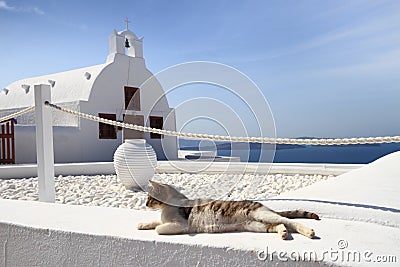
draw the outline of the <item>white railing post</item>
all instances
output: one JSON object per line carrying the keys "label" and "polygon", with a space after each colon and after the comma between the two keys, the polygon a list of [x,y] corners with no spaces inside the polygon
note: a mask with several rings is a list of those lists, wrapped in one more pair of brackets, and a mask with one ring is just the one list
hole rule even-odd
{"label": "white railing post", "polygon": [[52,126],[52,109],[45,107],[45,101],[51,102],[51,89],[50,85],[41,84],[39,85],[34,85],[35,103],[36,127],[36,139],[37,161],[37,167],[39,191],[39,201],[55,203],[55,192],[54,169],[53,131]]}

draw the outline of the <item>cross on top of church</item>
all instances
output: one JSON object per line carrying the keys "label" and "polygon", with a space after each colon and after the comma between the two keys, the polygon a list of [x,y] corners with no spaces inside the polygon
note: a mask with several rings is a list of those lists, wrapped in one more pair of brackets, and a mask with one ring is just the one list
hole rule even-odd
{"label": "cross on top of church", "polygon": [[126,29],[128,30],[129,23],[131,23],[131,21],[128,21],[130,20],[126,17],[125,21],[126,25]]}

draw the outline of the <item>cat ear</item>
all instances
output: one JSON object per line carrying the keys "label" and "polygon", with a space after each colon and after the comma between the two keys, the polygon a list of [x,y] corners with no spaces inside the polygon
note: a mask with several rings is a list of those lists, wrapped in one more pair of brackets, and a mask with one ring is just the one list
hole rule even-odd
{"label": "cat ear", "polygon": [[158,183],[154,181],[150,180],[149,181],[154,190],[159,191],[160,191],[161,187],[161,184]]}

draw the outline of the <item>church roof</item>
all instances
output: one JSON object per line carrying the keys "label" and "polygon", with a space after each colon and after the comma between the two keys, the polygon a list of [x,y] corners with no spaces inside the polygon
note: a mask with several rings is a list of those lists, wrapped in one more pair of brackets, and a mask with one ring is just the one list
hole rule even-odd
{"label": "church roof", "polygon": [[0,110],[4,110],[28,107],[34,105],[34,85],[41,84],[49,84],[52,88],[52,103],[63,103],[81,101],[88,101],[94,83],[96,79],[102,71],[109,63],[102,64],[58,73],[23,79],[12,83],[0,92]]}

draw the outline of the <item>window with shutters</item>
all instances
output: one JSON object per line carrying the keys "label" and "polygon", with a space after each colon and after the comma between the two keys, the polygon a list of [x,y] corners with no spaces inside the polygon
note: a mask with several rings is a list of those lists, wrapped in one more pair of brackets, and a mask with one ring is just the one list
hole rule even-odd
{"label": "window with shutters", "polygon": [[[152,128],[163,129],[163,117],[151,116],[150,117],[150,127]],[[154,133],[150,133],[150,137],[153,139],[161,139],[162,137],[162,135]]]}
{"label": "window with shutters", "polygon": [[132,110],[139,111],[140,109],[140,92],[139,88],[138,88],[126,86],[124,87],[125,103],[125,109],[128,110]]}
{"label": "window with shutters", "polygon": [[[114,126],[102,123],[99,123],[99,139],[117,139],[117,128]],[[116,119],[116,114],[112,114],[100,113],[97,115],[101,118],[103,118],[115,121]]]}

